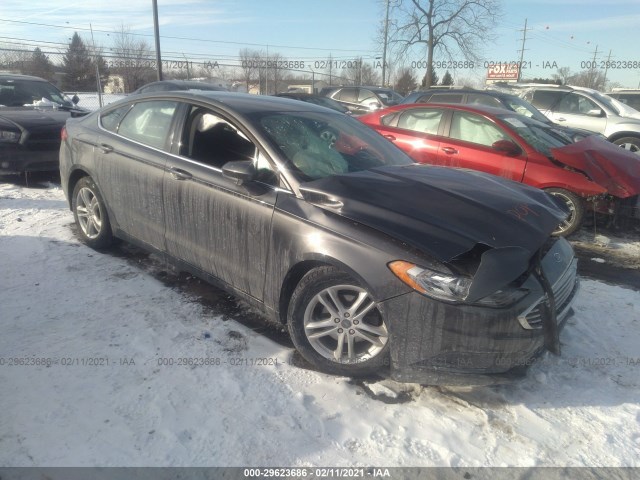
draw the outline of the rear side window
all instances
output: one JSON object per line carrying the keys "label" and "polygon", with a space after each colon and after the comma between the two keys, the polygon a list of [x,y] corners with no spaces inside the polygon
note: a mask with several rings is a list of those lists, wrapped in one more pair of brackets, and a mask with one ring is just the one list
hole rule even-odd
{"label": "rear side window", "polygon": [[359,88],[358,102],[363,103],[361,102],[370,101],[376,101],[378,100],[374,93],[370,90],[361,88],[360,90]]}
{"label": "rear side window", "polygon": [[178,104],[172,101],[151,101],[137,103],[132,107],[120,123],[117,133],[125,137],[152,147],[160,149],[164,149],[170,129],[173,116]]}
{"label": "rear side window", "polygon": [[489,95],[477,94],[467,94],[467,103],[474,105],[482,105],[499,108],[503,107],[498,99]]}
{"label": "rear side window", "polygon": [[356,94],[357,90],[358,89],[352,88],[344,88],[333,98],[335,98],[342,101],[351,102],[356,102],[357,98]]}
{"label": "rear side window", "polygon": [[446,103],[457,104],[462,103],[463,98],[463,94],[442,94],[436,93],[431,96],[430,103]]}

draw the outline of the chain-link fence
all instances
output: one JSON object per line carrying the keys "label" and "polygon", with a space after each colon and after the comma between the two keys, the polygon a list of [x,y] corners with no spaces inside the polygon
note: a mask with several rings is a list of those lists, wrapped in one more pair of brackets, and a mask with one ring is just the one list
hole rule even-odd
{"label": "chain-link fence", "polygon": [[[278,54],[266,55],[259,51],[240,51],[237,58],[214,59],[198,54],[190,56],[184,53],[183,58],[163,58],[160,65],[165,79],[197,80],[223,87],[229,90],[259,94],[272,94],[291,91],[317,93],[323,88],[331,85],[380,84],[382,65],[379,60],[358,58],[349,59],[297,60],[288,60]],[[17,73],[37,76],[49,80],[70,96],[78,95],[81,106],[92,110],[99,107],[98,89],[101,91],[104,105],[114,101],[148,83],[157,80],[158,64],[152,52],[140,54],[90,54],[88,50],[72,55],[68,52],[64,53],[37,48],[33,50],[5,48],[0,45],[0,73]]]}

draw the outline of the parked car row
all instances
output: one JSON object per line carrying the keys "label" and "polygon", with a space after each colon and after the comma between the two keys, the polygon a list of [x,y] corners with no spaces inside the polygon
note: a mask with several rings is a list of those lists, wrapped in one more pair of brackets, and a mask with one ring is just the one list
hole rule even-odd
{"label": "parked car row", "polygon": [[[510,96],[464,92],[459,103],[411,103],[381,107],[402,101],[391,93],[358,86],[350,94],[369,113],[358,118],[316,104],[317,97],[283,98],[214,91],[162,91],[132,95],[91,114],[52,99],[52,111],[69,110],[58,153],[61,182],[83,242],[96,249],[107,249],[116,237],[129,241],[236,295],[263,311],[270,320],[286,325],[300,355],[322,372],[352,376],[384,373],[399,381],[446,384],[491,383],[519,373],[546,349],[559,354],[559,334],[569,316],[578,287],[577,262],[570,244],[561,236],[576,231],[587,205],[599,209],[612,198],[619,202],[637,199],[640,185],[639,157],[600,138],[534,119],[538,114]],[[6,120],[1,138],[30,138]],[[347,86],[326,92],[339,102]],[[511,109],[481,105],[503,99]]]}

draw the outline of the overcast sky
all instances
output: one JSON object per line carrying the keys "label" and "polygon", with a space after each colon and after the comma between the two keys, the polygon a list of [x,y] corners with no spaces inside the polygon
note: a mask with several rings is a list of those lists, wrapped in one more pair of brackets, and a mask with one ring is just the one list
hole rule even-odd
{"label": "overcast sky", "polygon": [[[384,0],[158,0],[163,58],[185,58],[233,63],[242,47],[278,53],[293,61],[304,61],[308,70],[331,53],[334,59],[345,60],[360,56],[373,63],[383,50],[375,39],[384,11]],[[557,67],[569,67],[573,73],[582,70],[585,62],[593,60],[597,48],[597,61],[614,60],[620,68],[608,69],[607,78],[628,87],[637,88],[640,82],[640,68],[632,68],[633,62],[640,62],[639,44],[640,0],[511,0],[503,2],[503,14],[495,31],[496,41],[482,46],[486,61],[519,61],[524,24],[528,20],[527,40],[524,59],[534,76],[550,77]],[[152,0],[108,0],[59,1],[43,0],[1,0],[0,5],[0,47],[14,46],[31,49],[38,45],[49,51],[63,51],[74,30],[89,39],[89,23],[93,28],[96,43],[108,48],[112,38],[110,34],[124,24],[134,33],[141,34],[153,45]],[[462,69],[452,72],[458,78],[484,78],[486,68],[473,70]],[[416,49],[406,64],[421,60],[424,51]],[[441,77],[445,70],[438,70]]]}

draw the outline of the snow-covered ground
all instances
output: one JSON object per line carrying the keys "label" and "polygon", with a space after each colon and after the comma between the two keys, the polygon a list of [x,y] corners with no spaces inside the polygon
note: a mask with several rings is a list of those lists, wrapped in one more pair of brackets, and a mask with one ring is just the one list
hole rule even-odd
{"label": "snow-covered ground", "polygon": [[[532,368],[528,377],[514,384],[473,389],[425,387],[382,381],[361,384],[292,365],[292,349],[217,313],[194,296],[171,287],[146,271],[147,258],[140,263],[120,255],[96,252],[79,243],[72,230],[72,218],[59,187],[28,188],[0,182],[0,466],[430,466],[640,466],[640,292],[585,279],[575,306],[576,313],[562,334],[562,357],[547,356]],[[208,365],[188,365],[191,359]]]}

